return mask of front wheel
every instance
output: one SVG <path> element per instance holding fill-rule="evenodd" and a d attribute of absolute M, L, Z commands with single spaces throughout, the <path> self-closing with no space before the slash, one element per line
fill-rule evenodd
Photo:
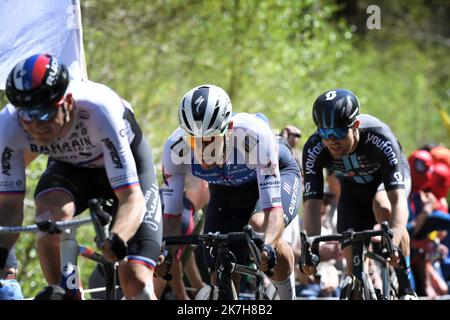
<path fill-rule="evenodd" d="M 339 299 L 342 300 L 366 300 L 365 296 L 366 296 L 364 285 L 353 275 L 347 275 L 343 280 L 341 284 L 341 290 Z"/>
<path fill-rule="evenodd" d="M 205 286 L 199 290 L 195 297 L 195 300 L 219 300 L 219 286 L 208 285 L 206 286 Z M 232 296 L 232 300 L 238 300 L 238 297 L 234 286 L 232 282 L 231 284 Z"/>
<path fill-rule="evenodd" d="M 275 287 L 270 281 L 266 287 L 265 287 L 263 295 L 263 299 L 266 300 L 280 300 L 276 287 Z"/>

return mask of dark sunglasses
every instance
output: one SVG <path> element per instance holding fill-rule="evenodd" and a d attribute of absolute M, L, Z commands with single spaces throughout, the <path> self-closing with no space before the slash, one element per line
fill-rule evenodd
<path fill-rule="evenodd" d="M 53 106 L 50 107 L 34 109 L 17 108 L 17 113 L 20 118 L 26 122 L 30 123 L 35 119 L 46 122 L 51 120 L 52 119 L 53 119 L 57 112 L 57 107 Z"/>
<path fill-rule="evenodd" d="M 295 133 L 289 133 L 289 136 L 293 136 L 297 138 L 301 138 L 301 134 Z"/>
<path fill-rule="evenodd" d="M 333 136 L 336 140 L 340 140 L 346 137 L 348 133 L 348 127 L 338 127 L 336 128 L 318 128 L 318 133 L 321 138 L 327 140 L 327 139 L 331 139 Z"/>

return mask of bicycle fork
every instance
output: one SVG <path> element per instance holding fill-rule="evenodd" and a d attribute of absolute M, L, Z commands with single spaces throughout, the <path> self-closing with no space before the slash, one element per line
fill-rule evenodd
<path fill-rule="evenodd" d="M 81 283 L 77 263 L 77 259 L 79 252 L 79 247 L 76 241 L 75 237 L 76 233 L 71 229 L 66 229 L 62 231 L 62 236 L 60 248 L 61 262 L 61 279 L 60 286 L 65 289 L 68 294 L 75 300 L 83 300 L 84 298 L 82 291 Z"/>
<path fill-rule="evenodd" d="M 232 262 L 230 257 L 230 253 L 227 246 L 220 246 L 218 249 L 218 258 L 216 264 L 217 286 L 219 289 L 219 300 L 233 300 L 237 299 L 237 294 L 236 294 L 232 278 L 233 270 L 234 272 Z"/>

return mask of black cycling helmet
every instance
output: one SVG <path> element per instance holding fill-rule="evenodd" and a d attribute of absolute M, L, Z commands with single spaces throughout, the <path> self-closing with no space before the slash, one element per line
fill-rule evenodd
<path fill-rule="evenodd" d="M 356 120 L 359 113 L 360 106 L 357 97 L 350 91 L 343 89 L 337 89 L 333 90 L 330 90 L 320 95 L 313 104 L 313 119 L 315 124 L 320 128 L 350 127 Z"/>
<path fill-rule="evenodd" d="M 24 108 L 37 109 L 46 107 L 59 101 L 63 96 L 69 84 L 69 73 L 67 67 L 63 64 L 59 62 L 57 58 L 47 54 L 36 54 L 28 58 L 17 63 L 9 74 L 6 84 L 6 95 L 11 104 L 17 107 Z"/>

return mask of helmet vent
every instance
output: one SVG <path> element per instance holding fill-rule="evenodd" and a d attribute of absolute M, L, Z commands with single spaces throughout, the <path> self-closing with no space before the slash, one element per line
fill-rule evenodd
<path fill-rule="evenodd" d="M 187 118 L 184 108 L 182 110 L 182 115 L 184 122 L 184 123 L 188 128 L 192 133 L 192 128 L 190 127 L 189 122 L 187 119 Z"/>
<path fill-rule="evenodd" d="M 216 107 L 214 110 L 213 114 L 207 128 L 209 129 L 210 128 L 213 126 L 217 118 L 218 113 L 220 109 L 219 107 Z M 219 102 L 218 100 L 217 102 Z"/>

